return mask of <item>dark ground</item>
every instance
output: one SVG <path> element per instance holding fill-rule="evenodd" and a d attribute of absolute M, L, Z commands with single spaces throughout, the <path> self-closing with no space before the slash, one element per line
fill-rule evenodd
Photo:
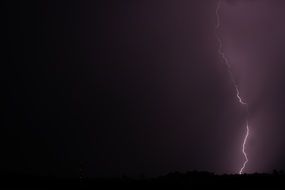
<path fill-rule="evenodd" d="M 256 174 L 234 175 L 217 175 L 207 172 L 192 172 L 182 173 L 176 172 L 155 178 L 148 178 L 141 176 L 138 178 L 130 178 L 126 176 L 123 176 L 119 178 L 103 178 L 89 179 L 85 178 L 77 179 L 61 179 L 50 177 L 45 177 L 21 175 L 2 175 L 1 178 L 2 183 L 1 183 L 0 187 L 14 187 L 25 188 L 29 187 L 40 188 L 76 188 L 83 189 L 81 188 L 100 189 L 169 189 L 167 188 L 176 189 L 176 188 L 183 189 L 235 189 L 285 189 L 285 176 L 283 171 L 279 172 L 275 171 L 271 174 Z"/>

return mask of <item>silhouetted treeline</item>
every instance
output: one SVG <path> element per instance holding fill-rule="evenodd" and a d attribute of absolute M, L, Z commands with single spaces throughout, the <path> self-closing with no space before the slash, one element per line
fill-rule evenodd
<path fill-rule="evenodd" d="M 51 189 L 69 187 L 79 187 L 80 185 L 80 179 L 78 178 L 67 178 L 61 177 L 47 176 L 43 176 L 28 174 L 27 174 L 26 174 L 4 173 L 6 174 L 0 174 L 0 189 L 9 188 L 25 188 L 46 189 Z"/>
<path fill-rule="evenodd" d="M 154 178 L 148 178 L 142 175 L 138 178 L 133 178 L 125 176 L 114 178 L 95 178 L 97 179 L 81 177 L 72 179 L 60 178 L 49 176 L 40 176 L 13 174 L 6 174 L 0 175 L 0 189 L 8 187 L 18 187 L 23 188 L 30 187 L 34 187 L 38 189 L 45 188 L 73 188 L 80 189 L 84 188 L 95 189 L 162 189 L 202 189 L 206 188 L 213 189 L 285 189 L 285 175 L 284 171 L 275 171 L 270 174 L 246 174 L 240 175 L 236 174 L 230 175 L 227 174 L 223 175 L 215 175 L 214 173 L 206 172 L 200 172 L 196 171 L 183 173 L 179 172 L 173 172 L 166 175 Z"/>
<path fill-rule="evenodd" d="M 183 173 L 179 172 L 173 172 L 166 175 L 154 178 L 148 178 L 142 177 L 139 179 L 130 178 L 126 176 L 119 178 L 107 179 L 109 178 L 93 179 L 82 179 L 82 186 L 94 189 L 98 187 L 123 188 L 134 189 L 151 189 L 153 188 L 158 189 L 162 188 L 167 189 L 169 188 L 174 189 L 202 189 L 206 188 L 213 189 L 285 189 L 285 175 L 283 171 L 278 171 L 274 170 L 271 174 L 261 174 L 257 173 L 253 174 L 245 174 L 241 175 L 235 174 L 216 175 L 210 172 L 200 172 L 196 171 Z"/>

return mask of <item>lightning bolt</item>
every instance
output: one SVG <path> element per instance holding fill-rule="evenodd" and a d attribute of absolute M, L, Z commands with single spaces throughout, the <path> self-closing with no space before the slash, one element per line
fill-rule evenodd
<path fill-rule="evenodd" d="M 246 128 L 246 134 L 243 142 L 242 151 L 244 155 L 245 159 L 245 160 L 242 167 L 239 172 L 239 174 L 243 174 L 243 172 L 245 168 L 248 161 L 248 158 L 246 152 L 246 145 L 249 134 L 249 126 L 247 121 Z"/>
<path fill-rule="evenodd" d="M 234 86 L 236 90 L 236 96 L 240 104 L 245 106 L 247 107 L 247 104 L 248 103 L 244 102 L 240 95 L 239 87 L 238 86 L 235 81 L 231 70 L 231 66 L 230 63 L 223 50 L 223 42 L 219 35 L 218 36 L 218 31 L 217 33 L 217 39 L 219 46 L 218 52 L 221 57 L 224 61 L 228 67 L 229 73 L 234 84 Z M 248 121 L 246 121 L 246 133 L 243 141 L 242 148 L 242 152 L 244 156 L 245 160 L 240 170 L 239 169 L 239 174 L 243 174 L 245 167 L 246 169 L 246 164 L 249 162 L 248 157 L 246 151 L 246 146 L 248 138 L 250 131 Z M 217 32 L 221 27 L 220 11 L 222 0 L 218 0 L 216 10 L 216 28 Z M 247 112 L 248 112 L 248 108 L 247 108 Z"/>

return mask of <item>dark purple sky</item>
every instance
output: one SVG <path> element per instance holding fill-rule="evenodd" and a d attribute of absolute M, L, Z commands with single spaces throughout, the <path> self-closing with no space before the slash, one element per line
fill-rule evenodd
<path fill-rule="evenodd" d="M 168 0 L 154 1 L 150 0 L 138 1 L 126 0 L 70 1 L 27 2 L 15 3 L 7 1 L 5 7 L 5 29 L 7 40 L 5 62 L 8 67 L 5 77 L 7 98 L 4 124 L 3 143 L 1 168 L 8 171 L 65 176 L 78 176 L 80 167 L 83 175 L 90 176 L 147 175 L 161 175 L 171 171 L 206 170 L 220 173 L 231 172 L 238 172 L 242 164 L 243 158 L 241 147 L 245 130 L 245 114 L 235 96 L 235 91 L 226 68 L 218 54 L 215 38 L 215 3 L 210 1 Z M 276 161 L 276 166 L 284 165 L 284 161 Z"/>

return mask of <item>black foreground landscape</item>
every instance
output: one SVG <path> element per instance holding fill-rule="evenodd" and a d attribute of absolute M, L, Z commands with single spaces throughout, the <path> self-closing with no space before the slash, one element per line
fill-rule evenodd
<path fill-rule="evenodd" d="M 283 171 L 275 171 L 271 174 L 255 174 L 233 175 L 215 175 L 214 173 L 204 172 L 198 172 L 194 171 L 185 173 L 175 172 L 155 178 L 147 178 L 143 176 L 139 178 L 132 178 L 125 176 L 118 178 L 106 178 L 88 179 L 84 178 L 76 179 L 62 179 L 51 177 L 47 177 L 15 175 L 2 175 L 0 188 L 6 187 L 29 188 L 45 189 L 49 188 L 52 189 L 60 187 L 61 188 L 76 188 L 80 189 L 84 188 L 89 189 L 151 189 L 159 189 L 161 188 L 165 189 L 169 188 L 174 189 L 174 188 L 181 189 L 202 189 L 206 188 L 213 189 L 279 189 L 285 189 L 285 175 Z"/>

